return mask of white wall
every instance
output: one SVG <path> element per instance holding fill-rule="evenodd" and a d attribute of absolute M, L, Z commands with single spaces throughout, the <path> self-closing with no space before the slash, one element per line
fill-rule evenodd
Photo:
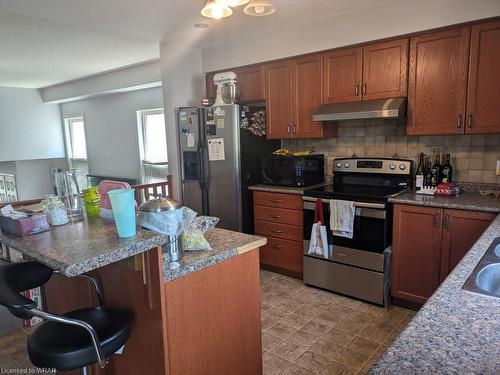
<path fill-rule="evenodd" d="M 7 161 L 54 158 L 65 157 L 64 143 L 59 106 L 54 104 L 44 104 L 37 90 L 20 88 L 0 87 L 0 161 Z"/>
<path fill-rule="evenodd" d="M 20 161 L 16 162 L 16 180 L 19 200 L 25 200 L 41 198 L 48 194 L 54 194 L 53 189 L 52 180 L 50 172 L 50 168 L 60 168 L 64 170 L 68 169 L 66 159 L 49 159 L 45 160 L 38 160 Z"/>
<path fill-rule="evenodd" d="M 162 88 L 152 88 L 132 92 L 100 96 L 84 100 L 65 103 L 61 104 L 61 110 L 63 117 L 83 116 L 85 125 L 90 174 L 127 178 L 140 178 L 140 162 L 138 140 L 136 111 L 163 107 Z"/>
<path fill-rule="evenodd" d="M 133 91 L 146 88 L 161 87 L 161 70 L 159 60 L 155 60 L 129 66 L 87 77 L 39 89 L 44 102 L 52 102 L 59 103 L 90 98 L 99 95 L 124 92 Z"/>
<path fill-rule="evenodd" d="M 173 197 L 180 200 L 180 171 L 179 169 L 180 157 L 178 150 L 178 141 L 176 129 L 176 125 L 175 108 L 182 106 L 200 106 L 203 95 L 204 88 L 204 84 L 201 73 L 201 51 L 181 45 L 169 43 L 160 45 L 160 57 L 162 73 L 163 89 L 163 96 L 165 115 L 169 168 L 169 172 L 173 179 Z"/>
<path fill-rule="evenodd" d="M 240 38 L 235 42 L 202 49 L 202 70 L 206 72 L 318 51 L 394 36 L 480 19 L 492 17 L 500 15 L 500 0 L 390 0 L 382 5 L 359 12 L 330 17 L 287 27 L 279 28 L 270 32 Z"/>

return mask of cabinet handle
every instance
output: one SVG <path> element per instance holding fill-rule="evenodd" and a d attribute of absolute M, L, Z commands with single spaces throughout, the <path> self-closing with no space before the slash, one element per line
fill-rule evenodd
<path fill-rule="evenodd" d="M 438 229 L 440 229 L 440 215 L 439 211 L 436 211 L 435 215 L 434 216 L 434 226 Z"/>
<path fill-rule="evenodd" d="M 458 115 L 457 120 L 457 130 L 460 130 L 462 125 L 462 116 L 460 115 Z"/>
<path fill-rule="evenodd" d="M 271 230 L 271 232 L 275 234 L 280 234 L 284 232 L 281 230 Z"/>
<path fill-rule="evenodd" d="M 469 114 L 468 117 L 468 128 L 471 129 L 473 125 L 473 118 L 472 114 Z"/>
<path fill-rule="evenodd" d="M 450 218 L 448 213 L 446 213 L 444 219 L 443 227 L 445 230 L 449 230 L 449 222 Z"/>
<path fill-rule="evenodd" d="M 272 248 L 277 249 L 281 249 L 284 247 L 281 245 L 271 245 Z"/>
<path fill-rule="evenodd" d="M 289 125 L 287 125 L 287 133 L 290 134 L 291 130 L 291 126 Z"/>
<path fill-rule="evenodd" d="M 359 84 L 356 84 L 355 87 L 355 96 L 358 97 L 359 95 Z"/>
<path fill-rule="evenodd" d="M 270 201 L 271 203 L 275 203 L 278 204 L 283 202 L 283 200 L 281 199 L 271 199 Z"/>
<path fill-rule="evenodd" d="M 296 128 L 297 128 L 295 124 L 293 126 L 293 134 L 296 134 Z"/>
<path fill-rule="evenodd" d="M 363 85 L 363 95 L 366 96 L 367 94 L 367 85 L 365 82 Z"/>
<path fill-rule="evenodd" d="M 272 219 L 273 218 L 279 219 L 282 218 L 282 215 L 271 215 Z"/>

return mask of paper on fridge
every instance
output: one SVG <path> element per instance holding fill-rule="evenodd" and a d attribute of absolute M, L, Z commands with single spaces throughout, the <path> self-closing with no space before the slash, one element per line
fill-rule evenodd
<path fill-rule="evenodd" d="M 355 212 L 356 208 L 354 202 L 350 201 L 340 200 L 333 200 L 333 198 L 330 202 L 330 228 L 333 234 L 333 235 L 343 237 L 349 238 L 353 238 Z"/>
<path fill-rule="evenodd" d="M 225 160 L 224 142 L 224 138 L 215 138 L 213 139 L 209 139 L 208 142 L 208 151 L 209 161 L 220 161 Z"/>

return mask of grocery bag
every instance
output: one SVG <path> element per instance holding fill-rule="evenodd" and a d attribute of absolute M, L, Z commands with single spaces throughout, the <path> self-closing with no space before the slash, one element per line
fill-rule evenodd
<path fill-rule="evenodd" d="M 308 252 L 308 254 L 314 254 L 322 256 L 328 259 L 328 241 L 326 228 L 324 224 L 323 209 L 322 202 L 321 198 L 317 198 L 316 202 L 314 214 L 314 223 L 312 227 Z"/>

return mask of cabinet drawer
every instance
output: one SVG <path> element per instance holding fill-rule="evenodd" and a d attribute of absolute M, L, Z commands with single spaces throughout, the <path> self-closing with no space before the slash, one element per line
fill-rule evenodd
<path fill-rule="evenodd" d="M 280 208 L 276 208 L 260 206 L 254 206 L 254 216 L 255 220 L 260 220 L 293 225 L 299 226 L 303 226 L 303 215 L 302 211 L 293 210 Z"/>
<path fill-rule="evenodd" d="M 286 224 L 274 223 L 256 220 L 255 221 L 255 233 L 260 235 L 277 237 L 280 238 L 298 241 L 303 241 L 303 231 L 302 226 L 294 226 Z"/>
<path fill-rule="evenodd" d="M 291 209 L 296 210 L 302 210 L 302 197 L 301 195 L 274 193 L 254 191 L 254 204 L 261 206 L 274 207 Z"/>
<path fill-rule="evenodd" d="M 271 237 L 268 237 L 268 241 L 266 245 L 260 248 L 260 262 L 263 264 L 285 269 L 290 271 L 302 273 L 303 265 L 303 247 L 302 242 L 288 240 Z"/>

